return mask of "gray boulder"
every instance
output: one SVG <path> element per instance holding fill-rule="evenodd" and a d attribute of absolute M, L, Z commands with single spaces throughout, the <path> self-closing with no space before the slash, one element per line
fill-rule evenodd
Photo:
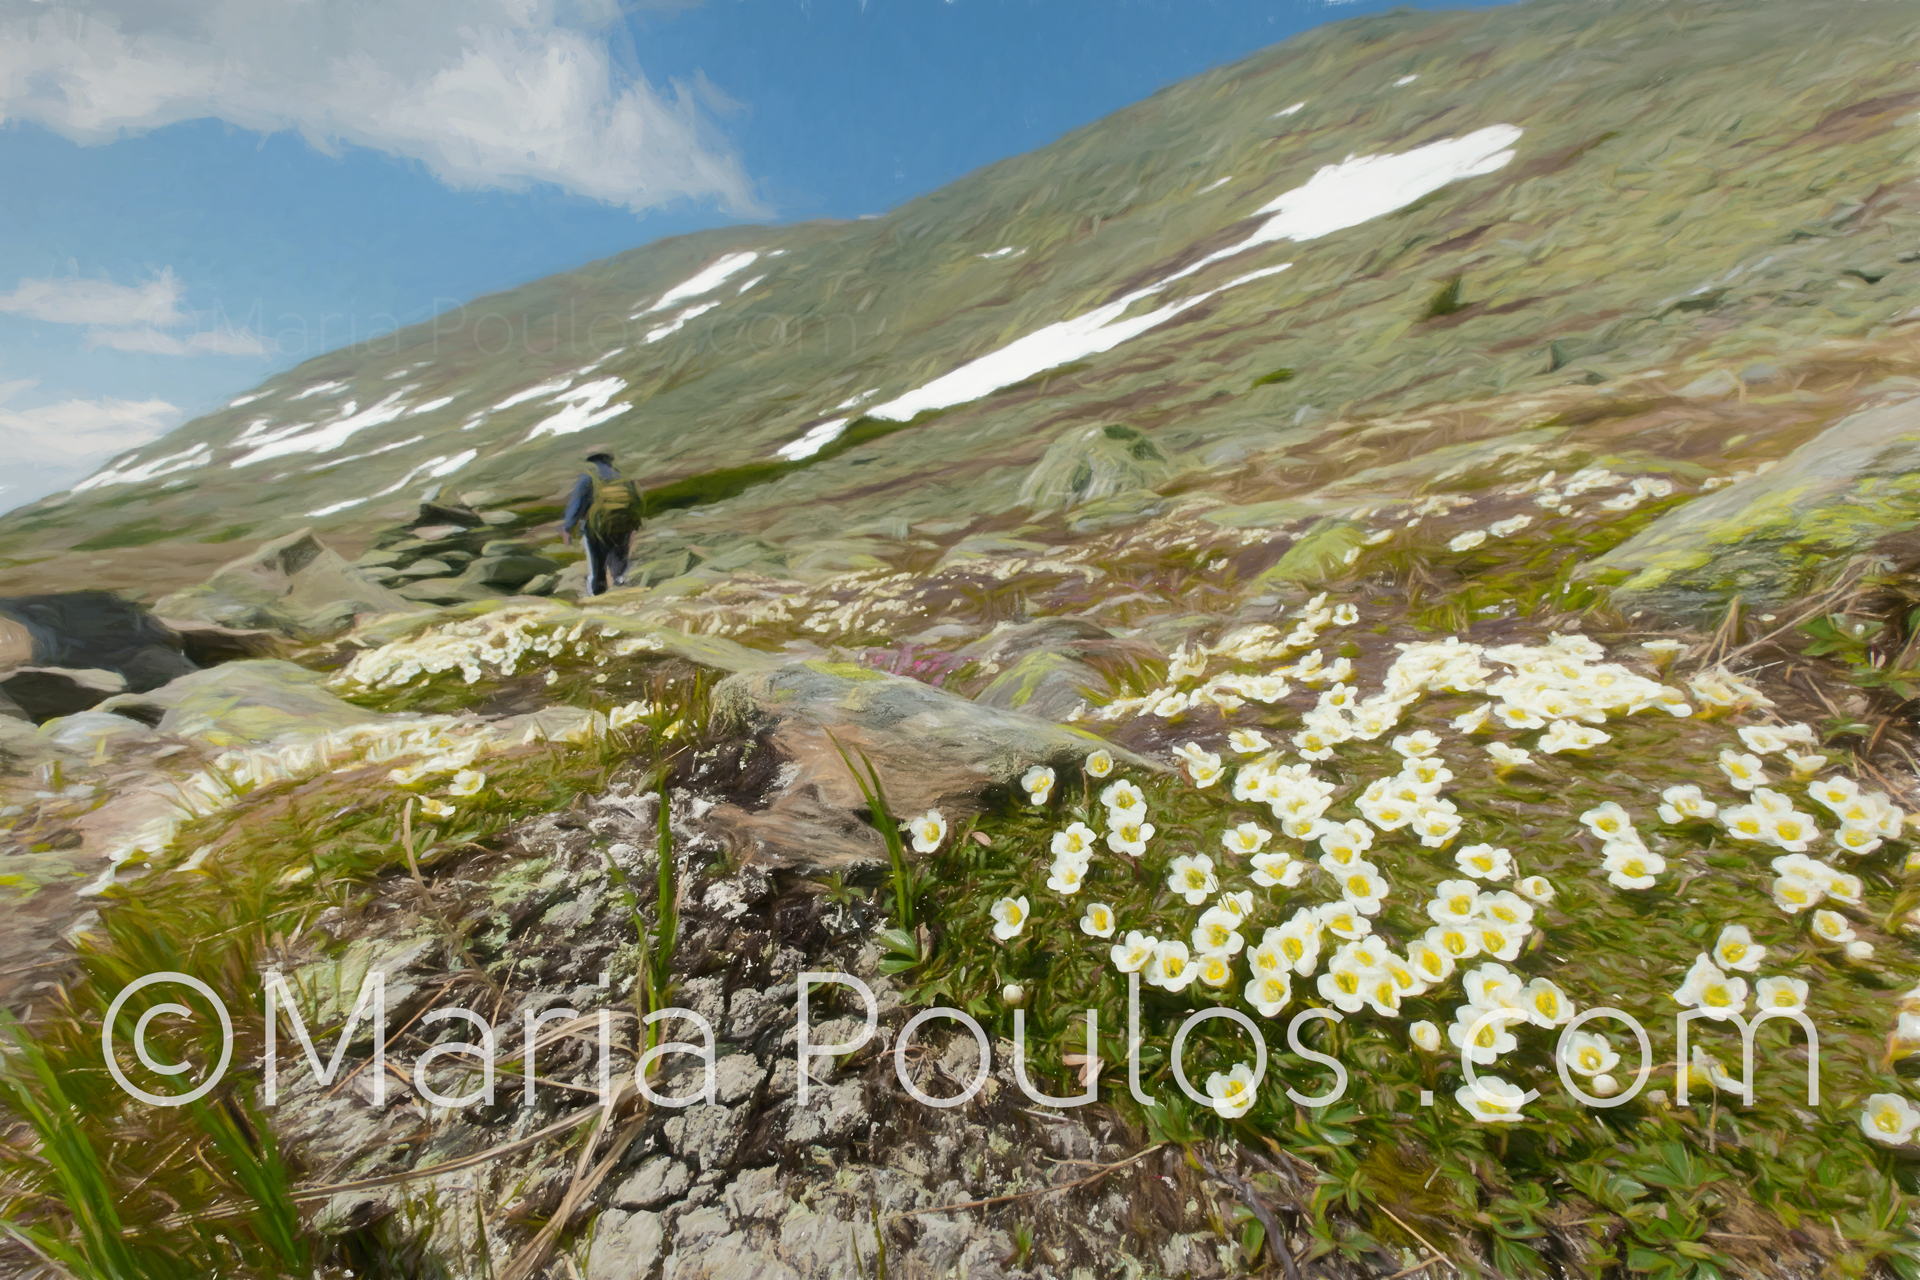
<path fill-rule="evenodd" d="M 0 671 L 33 666 L 74 670 L 111 671 L 124 679 L 124 688 L 151 689 L 198 668 L 187 655 L 182 637 L 138 605 L 103 590 L 30 596 L 0 597 Z"/>
<path fill-rule="evenodd" d="M 1615 604 L 1699 623 L 1716 621 L 1730 597 L 1738 593 L 1749 608 L 1772 608 L 1789 604 L 1840 563 L 1920 526 L 1920 399 L 1891 403 L 1847 416 L 1791 453 L 1771 469 L 1679 506 L 1588 566 L 1588 575 L 1612 583 Z"/>
<path fill-rule="evenodd" d="M 326 677 L 285 660 L 238 661 L 189 675 L 156 690 L 110 698 L 99 703 L 99 710 L 131 717 L 156 726 L 163 733 L 198 737 L 216 746 L 242 746 L 297 735 L 311 736 L 378 718 L 376 714 L 343 701 L 325 687 Z"/>
<path fill-rule="evenodd" d="M 848 664 L 808 661 L 730 676 L 714 688 L 715 717 L 761 736 L 782 764 L 777 777 L 751 809 L 735 804 L 717 805 L 708 818 L 732 847 L 748 849 L 767 862 L 832 868 L 884 858 L 884 845 L 864 817 L 866 803 L 835 746 L 835 740 L 851 754 L 862 752 L 878 766 L 895 818 L 902 820 L 928 809 L 939 809 L 953 826 L 979 807 L 988 788 L 1009 787 L 1030 765 L 1046 763 L 1066 773 L 1104 742 L 1092 735 L 1030 716 L 976 703 L 923 683 Z M 1114 755 L 1143 770 L 1157 767 L 1116 749 Z"/>
<path fill-rule="evenodd" d="M 215 623 L 230 627 L 267 629 L 303 639 L 325 638 L 348 628 L 359 615 L 408 611 L 413 605 L 321 543 L 310 530 L 304 529 L 261 546 L 256 552 L 224 565 L 204 583 L 172 594 L 157 602 L 154 610 L 163 616 Z"/>
<path fill-rule="evenodd" d="M 31 720 L 40 722 L 89 710 L 111 697 L 127 691 L 128 681 L 116 672 L 106 670 L 27 666 L 18 668 L 0 677 L 0 693 Z"/>

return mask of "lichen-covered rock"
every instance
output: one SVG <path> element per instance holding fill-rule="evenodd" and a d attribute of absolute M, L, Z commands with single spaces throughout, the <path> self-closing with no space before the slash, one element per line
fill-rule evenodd
<path fill-rule="evenodd" d="M 756 856 L 773 862 L 830 867 L 885 857 L 879 837 L 862 818 L 866 804 L 835 742 L 857 761 L 860 751 L 878 764 L 896 818 L 938 808 L 951 823 L 975 808 L 987 787 L 1010 787 L 1024 770 L 1037 762 L 1070 769 L 1103 742 L 1091 735 L 1013 711 L 982 705 L 923 683 L 848 664 L 806 661 L 728 677 L 715 688 L 714 707 L 717 718 L 759 736 L 780 763 L 777 781 L 750 807 L 731 803 L 716 807 L 711 820 Z M 1129 762 L 1145 769 L 1155 767 L 1129 756 Z"/>
<path fill-rule="evenodd" d="M 233 627 L 270 629 L 306 639 L 330 636 L 350 626 L 358 615 L 403 612 L 415 607 L 322 543 L 308 528 L 262 545 L 253 553 L 223 565 L 205 582 L 161 598 L 154 610 L 164 616 L 211 622 Z"/>
<path fill-rule="evenodd" d="M 269 742 L 289 734 L 314 735 L 368 721 L 370 713 L 342 700 L 327 690 L 325 676 L 287 661 L 270 659 L 230 663 L 193 674 L 146 693 L 121 695 L 104 701 L 99 709 L 149 718 L 164 733 L 198 737 L 214 745 L 229 746 Z"/>
<path fill-rule="evenodd" d="M 1771 607 L 1789 602 L 1836 562 L 1870 550 L 1886 535 L 1910 531 L 1920 522 L 1920 398 L 1883 405 L 1845 417 L 1771 467 L 1682 505 L 1592 563 L 1590 575 L 1613 580 L 1616 602 L 1696 623 L 1717 618 L 1730 597 L 1738 593 L 1749 607 Z"/>

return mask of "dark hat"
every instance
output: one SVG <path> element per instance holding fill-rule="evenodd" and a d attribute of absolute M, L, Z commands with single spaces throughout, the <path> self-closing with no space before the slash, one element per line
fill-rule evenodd
<path fill-rule="evenodd" d="M 597 449 L 584 456 L 587 462 L 603 462 L 612 463 L 614 459 L 612 454 L 603 449 Z"/>

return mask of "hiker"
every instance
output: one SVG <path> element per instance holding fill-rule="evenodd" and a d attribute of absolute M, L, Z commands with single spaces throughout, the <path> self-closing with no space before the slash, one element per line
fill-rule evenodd
<path fill-rule="evenodd" d="M 614 467 L 612 454 L 596 450 L 584 459 L 594 469 L 578 478 L 562 518 L 562 541 L 570 546 L 574 528 L 581 528 L 588 559 L 587 595 L 601 595 L 612 585 L 623 585 L 628 570 L 631 538 L 641 522 L 641 499 L 636 483 L 621 477 Z"/>

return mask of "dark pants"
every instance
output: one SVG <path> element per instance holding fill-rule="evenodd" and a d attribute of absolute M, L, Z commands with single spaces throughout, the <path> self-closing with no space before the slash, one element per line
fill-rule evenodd
<path fill-rule="evenodd" d="M 629 565 L 631 534 L 611 542 L 604 542 L 589 532 L 584 537 L 588 561 L 587 595 L 595 596 L 605 593 L 611 585 L 623 585 Z"/>

